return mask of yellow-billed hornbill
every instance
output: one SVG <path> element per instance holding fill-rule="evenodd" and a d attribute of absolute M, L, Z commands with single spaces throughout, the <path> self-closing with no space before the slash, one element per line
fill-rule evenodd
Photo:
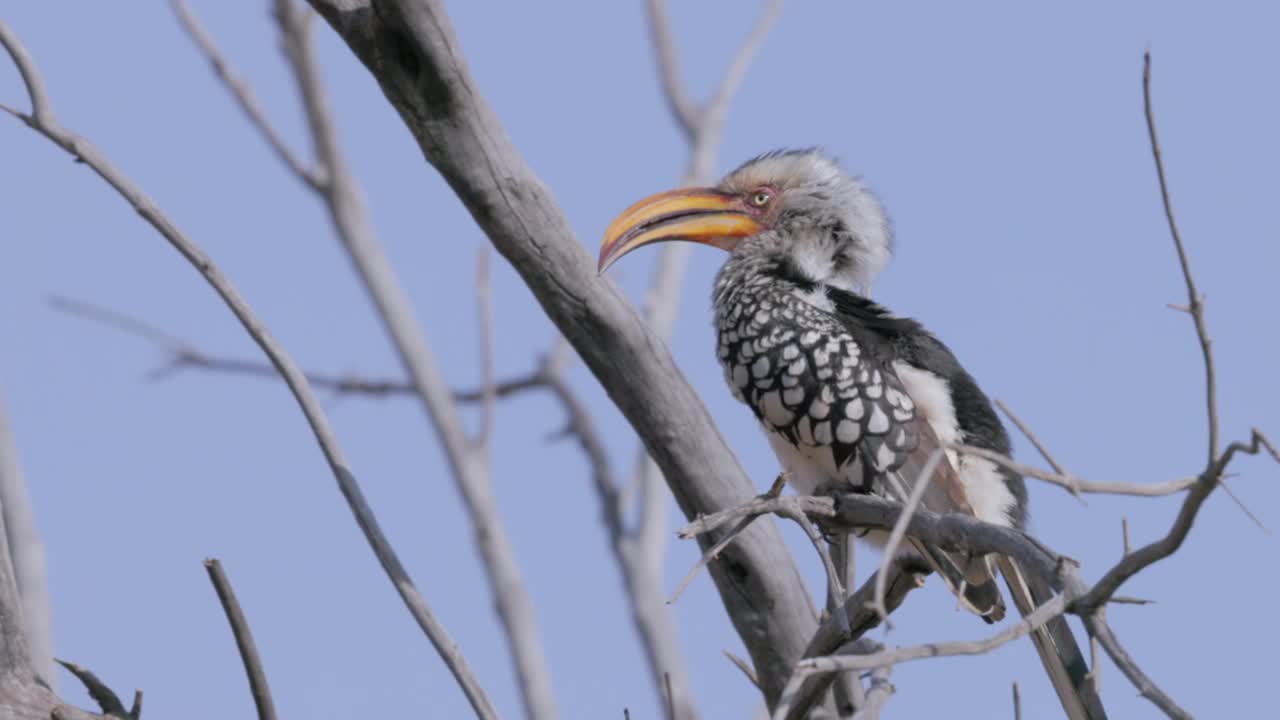
<path fill-rule="evenodd" d="M 933 451 L 943 448 L 943 457 L 921 502 L 929 511 L 966 513 L 989 523 L 1022 528 L 1028 499 L 1022 477 L 994 463 L 948 449 L 952 443 L 966 443 L 1008 455 L 1010 440 L 986 395 L 946 347 L 916 321 L 894 315 L 866 297 L 871 283 L 892 256 L 892 236 L 885 212 L 873 193 L 818 150 L 773 151 L 746 162 L 713 188 L 680 189 L 648 197 L 624 211 L 607 229 L 599 260 L 601 271 L 635 248 L 659 241 L 684 240 L 717 246 L 731 254 L 715 280 L 713 295 L 719 358 L 732 393 L 756 414 L 794 490 L 803 493 L 855 490 L 905 502 Z M 920 562 L 937 572 L 968 608 L 991 623 L 1004 617 L 1004 604 L 993 577 L 999 568 L 1021 613 L 1025 614 L 1053 596 L 1049 587 L 1027 579 L 1008 558 L 972 558 L 946 553 L 913 539 L 907 562 Z M 1032 637 L 1070 718 L 1105 718 L 1071 630 L 1061 618 Z"/>

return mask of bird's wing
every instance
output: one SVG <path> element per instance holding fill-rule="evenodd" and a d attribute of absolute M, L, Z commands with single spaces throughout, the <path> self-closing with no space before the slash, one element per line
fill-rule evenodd
<path fill-rule="evenodd" d="M 1107 717 L 1081 651 L 1065 619 L 1058 616 L 1031 634 L 1032 642 L 1070 720 L 1103 720 Z M 896 337 L 929 338 L 932 345 L 946 353 L 945 360 L 954 364 L 953 370 L 960 370 L 958 362 L 914 320 L 892 316 L 871 301 L 837 290 L 829 290 L 828 295 L 836 308 L 836 314 L 851 332 L 872 335 L 894 347 Z M 1054 591 L 1037 578 L 1026 575 L 1011 557 L 994 558 L 1020 614 L 1025 616 L 1052 598 Z M 896 499 L 904 500 L 939 442 L 929 423 L 917 418 L 917 444 L 894 474 L 903 479 L 888 484 L 896 487 Z M 931 487 L 922 499 L 926 508 L 943 512 L 974 513 L 953 465 L 945 456 L 932 481 L 948 492 L 944 498 Z M 968 560 L 923 548 L 921 553 L 955 591 L 958 578 L 972 575 L 975 563 L 960 564 Z M 971 597 L 974 588 L 966 587 L 964 597 L 970 606 L 985 607 L 983 597 Z M 980 571 L 991 580 L 991 564 L 984 558 Z M 999 598 L 994 582 L 982 584 L 983 592 L 994 591 Z M 962 567 L 972 572 L 959 572 Z"/>
<path fill-rule="evenodd" d="M 1005 616 L 1005 606 L 987 558 L 973 558 L 955 553 L 947 553 L 912 538 L 911 545 L 961 601 L 965 607 L 989 622 L 999 621 Z M 916 447 L 907 455 L 899 468 L 883 473 L 883 494 L 892 499 L 905 503 L 916 485 L 924 480 L 923 475 L 932 456 L 942 448 L 936 434 L 924 417 L 917 415 L 910 421 L 915 425 Z M 966 497 L 964 488 L 949 453 L 942 453 L 921 499 L 921 507 L 933 512 L 974 514 Z"/>
<path fill-rule="evenodd" d="M 862 462 L 862 477 L 874 479 L 870 489 L 905 504 L 934 453 L 942 454 L 921 499 L 921 507 L 933 512 L 976 515 L 959 474 L 954 453 L 946 451 L 929 415 L 929 405 L 912 396 L 895 368 L 897 337 L 907 334 L 925 332 L 915 321 L 891 316 L 867 300 L 830 288 L 827 295 L 833 302 L 835 315 L 858 349 L 858 368 L 854 378 L 859 390 L 855 401 L 864 404 L 855 455 Z M 913 547 L 969 609 L 991 622 L 1003 618 L 1005 608 L 991 567 L 986 558 L 971 558 L 955 553 L 946 553 L 912 539 Z M 837 445 L 835 449 L 837 465 L 854 461 L 849 451 Z"/>

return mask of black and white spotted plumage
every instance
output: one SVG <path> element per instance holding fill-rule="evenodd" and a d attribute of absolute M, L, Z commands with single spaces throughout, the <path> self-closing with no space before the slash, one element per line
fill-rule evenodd
<path fill-rule="evenodd" d="M 757 417 L 794 490 L 801 493 L 862 491 L 905 502 L 935 452 L 943 455 L 920 502 L 925 509 L 940 513 L 964 513 L 997 525 L 1021 528 L 1025 525 L 1027 497 L 1022 477 L 985 459 L 956 453 L 952 444 L 974 445 L 1007 455 L 1010 441 L 987 396 L 948 348 L 917 321 L 896 316 L 867 297 L 871 284 L 892 255 L 892 237 L 885 211 L 867 188 L 819 151 L 770 152 L 742 164 L 715 187 L 664 192 L 633 205 L 608 229 L 601 255 L 602 268 L 637 246 L 664 240 L 692 239 L 730 251 L 730 257 L 717 276 L 713 293 L 718 357 L 730 389 Z M 1053 596 L 1051 589 L 1025 577 L 1011 558 L 956 556 L 909 538 L 911 550 L 975 612 L 989 621 L 1000 620 L 1005 607 L 994 577 L 1002 574 L 1018 609 L 1024 615 Z M 1071 720 L 1106 718 L 1068 624 L 1058 618 L 1030 635 Z"/>
<path fill-rule="evenodd" d="M 918 445 L 915 405 L 880 352 L 884 349 L 857 339 L 839 317 L 802 298 L 828 292 L 803 278 L 789 277 L 783 263 L 766 260 L 730 264 L 717 282 L 715 299 L 719 357 L 729 385 L 736 398 L 749 406 L 765 428 L 817 459 L 822 450 L 830 453 L 825 464 L 833 475 L 856 460 L 871 474 L 898 470 Z"/>

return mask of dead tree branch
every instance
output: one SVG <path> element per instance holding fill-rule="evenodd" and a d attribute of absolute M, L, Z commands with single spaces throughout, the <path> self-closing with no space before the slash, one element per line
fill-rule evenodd
<path fill-rule="evenodd" d="M 1167 182 L 1162 153 L 1155 122 L 1151 91 L 1151 55 L 1149 49 L 1143 56 L 1142 87 L 1145 119 L 1164 212 L 1177 255 L 1188 295 L 1187 311 L 1191 315 L 1202 353 L 1206 382 L 1207 429 L 1208 433 L 1208 464 L 1212 464 L 1218 457 L 1219 430 L 1215 367 L 1210 340 L 1204 316 L 1204 298 L 1197 290 L 1188 255 L 1176 222 Z"/>
<path fill-rule="evenodd" d="M 229 623 L 247 675 L 259 720 L 276 720 L 276 713 L 265 671 L 247 620 L 226 574 L 219 560 L 210 557 L 204 561 L 205 568 Z"/>
<path fill-rule="evenodd" d="M 2 394 L 0 397 L 0 515 L 8 551 L 0 555 L 0 560 L 9 563 L 19 602 L 21 625 L 31 665 L 36 675 L 51 689 L 56 689 L 56 670 L 52 648 L 51 603 L 49 599 L 44 545 L 35 525 L 34 512 L 18 456 L 16 441 L 9 425 Z"/>
<path fill-rule="evenodd" d="M 213 38 L 194 16 L 185 0 L 171 0 L 170 4 L 182 27 L 210 63 L 216 76 L 231 93 L 237 105 L 282 162 L 296 175 L 314 189 L 320 190 L 326 182 L 321 171 L 311 167 L 296 154 L 271 123 L 263 109 L 259 106 L 248 83 L 236 74 L 218 48 Z"/>
<path fill-rule="evenodd" d="M 485 445 L 489 424 L 486 419 L 478 438 L 468 439 L 453 395 L 440 372 L 427 339 L 368 216 L 361 187 L 349 168 L 341 147 L 321 74 L 312 50 L 311 10 L 291 0 L 273 0 L 273 10 L 287 62 L 299 91 L 318 168 L 315 173 L 302 172 L 298 164 L 281 155 L 302 182 L 320 196 L 336 232 L 373 303 L 415 391 L 420 398 L 449 463 L 451 475 L 466 507 L 516 672 L 526 710 L 534 720 L 546 720 L 557 715 L 549 670 L 532 605 L 513 548 L 497 509 Z M 178 1 L 174 6 L 202 50 L 210 59 L 234 97 L 252 121 L 256 116 L 240 85 L 227 82 L 232 77 L 211 39 Z M 268 123 L 253 121 L 271 145 L 276 146 Z M 487 398 L 497 394 L 491 387 L 481 391 Z"/>
<path fill-rule="evenodd" d="M 496 712 L 456 645 L 435 617 L 382 532 L 342 451 L 319 402 L 303 374 L 208 255 L 185 235 L 140 188 L 121 172 L 89 141 L 62 126 L 55 115 L 35 65 L 18 39 L 5 24 L 0 23 L 0 40 L 17 67 L 28 93 L 32 109 L 29 115 L 18 114 L 29 126 L 85 164 L 116 190 L 128 204 L 195 268 L 220 297 L 281 374 L 303 413 L 357 522 L 386 573 L 409 610 L 452 672 L 478 715 L 483 718 L 495 718 Z"/>
<path fill-rule="evenodd" d="M 510 262 L 643 439 L 684 511 L 690 517 L 738 504 L 753 495 L 752 486 L 667 353 L 608 278 L 599 278 L 585 248 L 577 241 L 550 194 L 521 158 L 472 80 L 445 12 L 437 0 L 310 0 L 375 77 L 433 165 L 448 182 L 499 251 Z M 757 523 L 711 569 L 730 616 L 748 648 L 766 694 L 772 703 L 816 624 L 815 612 L 794 564 L 772 523 Z"/>

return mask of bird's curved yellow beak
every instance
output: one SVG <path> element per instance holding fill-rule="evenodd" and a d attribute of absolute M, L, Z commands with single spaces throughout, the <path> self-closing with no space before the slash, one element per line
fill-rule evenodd
<path fill-rule="evenodd" d="M 740 197 L 709 188 L 686 188 L 656 194 L 639 201 L 620 214 L 607 228 L 599 255 L 598 270 L 602 272 L 624 255 L 641 246 L 661 241 L 680 240 L 702 243 L 730 251 L 742 238 L 758 233 L 762 227 Z"/>

